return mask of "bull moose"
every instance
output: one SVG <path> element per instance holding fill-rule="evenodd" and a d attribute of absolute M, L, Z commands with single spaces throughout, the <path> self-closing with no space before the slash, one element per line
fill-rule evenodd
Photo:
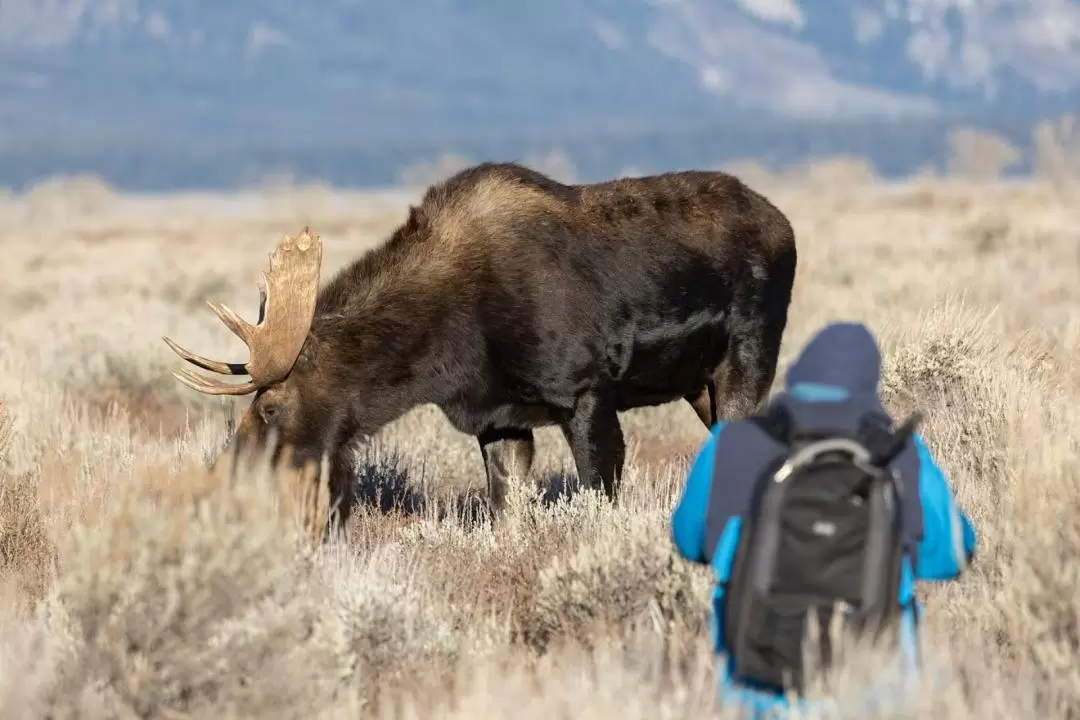
<path fill-rule="evenodd" d="M 271 430 L 298 463 L 328 459 L 330 488 L 342 527 L 350 515 L 354 472 L 353 443 L 420 404 L 435 403 L 454 427 L 477 437 L 487 475 L 488 503 L 493 519 L 501 515 L 509 472 L 527 473 L 533 461 L 533 428 L 558 424 L 570 446 L 581 483 L 616 501 L 626 452 L 618 412 L 685 398 L 705 425 L 753 411 L 772 385 L 791 298 L 797 261 L 793 228 L 777 206 L 733 176 L 719 171 L 684 171 L 586 184 L 564 184 L 517 163 L 481 163 L 432 186 L 385 243 L 353 261 L 320 290 L 321 240 L 308 229 L 279 241 L 263 280 L 258 324 L 251 325 L 223 304 L 208 303 L 220 320 L 249 346 L 250 359 L 244 364 L 207 360 L 164 338 L 173 351 L 197 367 L 225 375 L 248 375 L 249 381 L 233 385 L 183 369 L 173 375 L 192 389 L 214 395 L 255 395 L 238 426 L 232 445 L 264 447 Z"/>

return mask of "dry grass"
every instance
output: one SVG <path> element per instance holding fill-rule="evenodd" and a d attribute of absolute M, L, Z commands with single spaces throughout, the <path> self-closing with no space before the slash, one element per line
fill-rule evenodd
<path fill-rule="evenodd" d="M 667 522 L 691 454 L 706 434 L 688 407 L 676 405 L 624 415 L 630 446 L 626 503 L 614 510 L 588 494 L 537 502 L 546 483 L 570 466 L 568 449 L 556 432 L 540 432 L 537 477 L 516 487 L 507 521 L 494 532 L 443 510 L 463 507 L 483 484 L 480 452 L 429 408 L 419 408 L 384 430 L 374 441 L 359 475 L 373 503 L 351 522 L 348 544 L 312 549 L 296 519 L 295 485 L 255 467 L 231 482 L 206 472 L 238 407 L 185 391 L 166 374 L 176 361 L 159 338 L 166 333 L 210 355 L 241 355 L 242 347 L 201 304 L 214 296 L 249 314 L 258 302 L 254 281 L 274 240 L 309 223 L 325 237 L 328 272 L 379 240 L 403 215 L 404 199 L 274 189 L 265 197 L 120 198 L 96 187 L 89 201 L 56 191 L 3 200 L 4 285 L 0 288 L 0 481 L 0 718 L 360 717 L 673 718 L 716 716 L 707 628 L 710 573 L 674 558 Z M 929 417 L 924 431 L 980 531 L 980 556 L 961 584 L 927 588 L 928 642 L 938 683 L 891 712 L 943 718 L 1058 716 L 1080 705 L 1080 525 L 1080 243 L 1080 212 L 1058 192 L 1038 186 L 937 183 L 896 189 L 854 184 L 831 193 L 787 185 L 774 195 L 796 224 L 801 261 L 782 365 L 818 326 L 836 317 L 863 319 L 875 328 L 885 348 L 887 401 L 900 413 L 917 403 Z M 853 708 L 859 697 L 853 673 L 836 693 Z"/>

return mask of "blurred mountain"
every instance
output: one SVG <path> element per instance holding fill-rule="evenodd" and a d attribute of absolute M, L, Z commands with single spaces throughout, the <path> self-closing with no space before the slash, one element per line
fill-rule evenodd
<path fill-rule="evenodd" d="M 480 158 L 520 159 L 531 154 L 565 149 L 584 177 L 610 174 L 628 166 L 644 169 L 714 165 L 727 157 L 761 156 L 778 161 L 819 153 L 847 152 L 868 155 L 884 172 L 901 171 L 940 158 L 943 128 L 958 123 L 983 126 L 1024 142 L 1034 121 L 1080 106 L 1080 0 L 519 0 L 483 3 L 460 0 L 350 0 L 226 2 L 219 0 L 0 0 L 0 184 L 19 185 L 51 172 L 89 170 L 134 188 L 235 184 L 278 169 L 349 184 L 393 183 L 403 167 L 450 152 Z"/>

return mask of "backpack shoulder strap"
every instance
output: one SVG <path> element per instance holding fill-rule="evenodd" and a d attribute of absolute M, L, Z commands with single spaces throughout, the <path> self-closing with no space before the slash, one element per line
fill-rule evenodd
<path fill-rule="evenodd" d="M 761 413 L 748 416 L 745 419 L 757 427 L 773 440 L 783 445 L 786 449 L 790 449 L 795 435 L 795 425 L 790 412 L 783 405 L 774 404 Z"/>
<path fill-rule="evenodd" d="M 745 416 L 721 431 L 714 449 L 714 461 L 706 512 L 703 546 L 705 556 L 711 560 L 728 521 L 732 517 L 744 517 L 753 512 L 759 493 L 760 473 L 774 471 L 790 452 L 790 418 L 787 410 L 779 406 L 774 406 L 761 413 Z M 778 451 L 770 440 L 782 445 Z M 762 438 L 754 429 L 761 431 L 766 437 Z"/>
<path fill-rule="evenodd" d="M 897 457 L 922 421 L 922 415 L 916 409 L 895 431 L 887 424 L 888 420 L 875 414 L 864 416 L 856 435 L 860 442 L 866 447 L 870 454 L 869 464 L 878 468 L 884 468 Z"/>

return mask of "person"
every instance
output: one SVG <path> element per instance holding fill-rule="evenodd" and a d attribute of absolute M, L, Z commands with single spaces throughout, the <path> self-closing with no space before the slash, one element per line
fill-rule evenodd
<path fill-rule="evenodd" d="M 745 418 L 715 424 L 697 455 L 671 519 L 672 538 L 678 554 L 690 562 L 710 565 L 717 576 L 713 597 L 713 647 L 718 656 L 723 655 L 720 670 L 721 702 L 737 704 L 761 716 L 783 716 L 792 696 L 733 679 L 724 641 L 723 599 L 739 537 L 740 518 L 749 508 L 755 481 L 780 450 L 760 426 Z M 781 405 L 800 428 L 850 426 L 868 414 L 889 420 L 878 394 L 881 360 L 876 341 L 866 327 L 857 323 L 830 323 L 811 339 L 785 375 L 785 388 L 766 403 L 765 411 Z M 918 670 L 916 619 L 921 609 L 914 595 L 914 580 L 945 581 L 957 579 L 974 557 L 976 537 L 970 518 L 958 508 L 949 485 L 919 434 L 915 432 L 890 464 L 909 488 L 913 480 L 918 483 L 917 501 L 904 503 L 901 523 L 915 548 L 913 564 L 902 571 L 898 598 L 904 610 L 901 649 L 904 667 Z"/>

